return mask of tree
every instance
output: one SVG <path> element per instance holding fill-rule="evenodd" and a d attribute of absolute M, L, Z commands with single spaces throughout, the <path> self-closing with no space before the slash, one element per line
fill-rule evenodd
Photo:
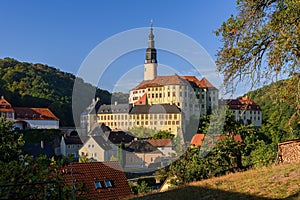
<path fill-rule="evenodd" d="M 155 135 L 153 135 L 152 139 L 173 139 L 175 135 L 173 133 L 172 135 L 170 131 L 162 130 L 160 130 L 156 132 Z"/>
<path fill-rule="evenodd" d="M 12 130 L 12 122 L 7 122 L 5 118 L 1 117 L 0 120 L 0 162 L 9 162 L 13 160 L 19 159 L 19 157 L 21 154 L 21 149 L 24 144 L 23 136 L 21 133 Z"/>
<path fill-rule="evenodd" d="M 136 137 L 141 138 L 147 138 L 151 137 L 155 134 L 155 130 L 141 126 L 133 126 L 135 127 L 131 127 L 128 131 L 135 135 Z"/>
<path fill-rule="evenodd" d="M 229 88 L 242 80 L 250 80 L 253 86 L 258 86 L 262 81 L 269 80 L 275 76 L 286 74 L 292 76 L 299 72 L 300 46 L 300 0 L 237 0 L 237 4 L 239 9 L 236 16 L 232 15 L 221 26 L 216 32 L 216 36 L 221 36 L 223 44 L 221 49 L 217 53 L 217 68 L 224 76 L 225 85 Z M 298 88 L 298 95 L 300 89 Z"/>
<path fill-rule="evenodd" d="M 63 180 L 64 178 L 60 171 L 56 161 L 53 159 L 49 160 L 46 156 L 42 156 L 35 158 L 23 154 L 22 149 L 24 142 L 22 133 L 17 131 L 12 131 L 12 122 L 7 122 L 4 118 L 0 118 L 0 191 L 0 199 L 58 199 L 59 196 L 64 199 L 70 198 L 70 191 L 67 186 L 62 185 Z"/>
<path fill-rule="evenodd" d="M 125 165 L 125 157 L 124 159 L 125 155 L 124 151 L 125 147 L 125 145 L 122 141 L 118 146 L 118 150 L 117 159 L 121 166 L 124 167 Z"/>

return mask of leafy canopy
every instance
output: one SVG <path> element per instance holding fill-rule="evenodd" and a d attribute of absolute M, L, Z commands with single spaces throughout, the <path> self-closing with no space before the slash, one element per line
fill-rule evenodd
<path fill-rule="evenodd" d="M 300 44 L 300 0 L 237 0 L 238 12 L 236 16 L 231 15 L 229 19 L 222 24 L 220 28 L 216 31 L 216 36 L 221 36 L 223 44 L 221 49 L 217 53 L 217 68 L 224 76 L 225 85 L 230 89 L 234 90 L 237 83 L 241 80 L 250 80 L 253 86 L 258 86 L 263 81 L 268 81 L 277 76 L 285 74 L 291 76 L 299 72 Z"/>

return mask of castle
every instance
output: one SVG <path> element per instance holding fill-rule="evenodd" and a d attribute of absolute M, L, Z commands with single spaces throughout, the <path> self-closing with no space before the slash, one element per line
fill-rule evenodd
<path fill-rule="evenodd" d="M 157 51 L 156 51 L 152 24 L 151 23 L 148 44 L 146 51 L 146 57 L 144 65 L 144 80 L 129 92 L 129 103 L 125 104 L 99 105 L 99 100 L 94 100 L 92 104 L 81 116 L 81 126 L 87 130 L 87 133 L 91 131 L 95 125 L 103 123 L 108 126 L 113 130 L 116 129 L 126 131 L 132 127 L 137 126 L 141 126 L 155 130 L 166 130 L 175 135 L 180 134 L 184 134 L 186 130 L 186 125 L 191 118 L 198 119 L 201 115 L 209 114 L 211 110 L 218 107 L 219 91 L 205 78 L 199 79 L 194 76 L 183 76 L 176 74 L 169 76 L 157 76 L 157 69 L 158 65 L 157 60 Z M 96 107 L 96 113 L 94 111 Z"/>

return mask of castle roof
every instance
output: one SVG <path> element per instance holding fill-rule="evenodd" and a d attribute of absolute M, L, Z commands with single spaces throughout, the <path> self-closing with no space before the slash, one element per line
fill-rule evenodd
<path fill-rule="evenodd" d="M 151 105 L 137 105 L 135 106 L 131 109 L 130 114 L 155 114 L 174 113 L 174 114 L 181 113 L 181 110 L 177 106 L 172 104 L 173 105 L 167 104 L 155 104 Z"/>
<path fill-rule="evenodd" d="M 150 87 L 158 87 L 168 85 L 189 85 L 192 87 L 197 87 L 211 89 L 216 89 L 206 78 L 202 78 L 200 81 L 194 76 L 180 76 L 176 74 L 169 76 L 158 76 L 153 80 L 145 80 L 143 81 L 134 88 L 133 90 L 137 90 L 144 89 Z"/>
<path fill-rule="evenodd" d="M 97 113 L 99 114 L 103 114 L 103 113 L 107 114 L 116 113 L 129 113 L 129 112 L 132 107 L 132 105 L 130 104 L 113 104 L 111 105 L 101 105 L 100 108 L 99 108 Z"/>
<path fill-rule="evenodd" d="M 175 74 L 171 76 L 158 76 L 153 80 L 145 80 L 143 81 L 134 88 L 134 90 L 144 89 L 148 87 L 156 87 L 168 85 L 187 85 L 188 83 L 185 79 L 176 74 Z"/>

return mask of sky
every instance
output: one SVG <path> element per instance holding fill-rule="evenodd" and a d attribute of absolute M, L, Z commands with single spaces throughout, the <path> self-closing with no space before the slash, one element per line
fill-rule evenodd
<path fill-rule="evenodd" d="M 77 75 L 90 54 L 105 41 L 121 33 L 140 28 L 148 28 L 152 18 L 156 44 L 158 51 L 159 74 L 164 75 L 172 72 L 185 73 L 192 75 L 194 71 L 192 67 L 184 68 L 191 63 L 174 54 L 159 48 L 159 41 L 160 37 L 158 29 L 163 28 L 181 33 L 192 39 L 201 46 L 206 53 L 215 61 L 217 51 L 221 46 L 220 38 L 216 37 L 214 32 L 230 15 L 236 12 L 235 0 L 212 0 L 208 1 L 200 0 L 179 1 L 175 0 L 154 0 L 150 1 L 136 0 L 85 1 L 73 0 L 60 1 L 56 0 L 47 1 L 33 0 L 22 1 L 10 0 L 0 0 L 0 58 L 11 57 L 21 61 L 46 64 L 67 72 Z M 126 92 L 126 90 L 143 79 L 142 69 L 145 57 L 145 49 L 137 49 L 118 57 L 110 62 L 110 67 L 106 68 L 104 74 L 99 75 L 98 86 L 103 89 Z M 127 42 L 122 42 L 113 46 L 107 47 L 108 51 L 114 52 Z M 99 66 L 105 54 L 96 55 L 100 61 L 88 70 L 92 71 Z M 145 48 L 147 48 L 148 32 L 144 37 Z M 134 74 L 135 76 L 129 78 L 127 74 Z M 124 80 L 131 84 L 125 86 Z M 129 42 L 135 42 L 133 37 Z M 174 39 L 174 44 L 179 42 Z M 88 82 L 95 82 L 86 80 Z"/>

